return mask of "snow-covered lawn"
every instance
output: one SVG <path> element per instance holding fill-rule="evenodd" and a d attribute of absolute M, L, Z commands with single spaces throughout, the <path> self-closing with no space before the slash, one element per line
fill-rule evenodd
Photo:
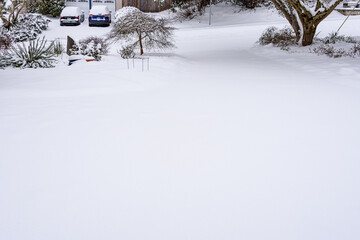
<path fill-rule="evenodd" d="M 62 63 L 52 69 L 8 69 L 0 72 L 0 239 L 9 240 L 120 240 L 270 240 L 329 240 L 358 239 L 360 235 L 360 70 L 359 59 L 346 58 L 336 59 L 308 54 L 307 50 L 292 54 L 270 47 L 259 47 L 255 43 L 264 29 L 272 25 L 282 27 L 287 23 L 273 13 L 262 10 L 253 13 L 233 14 L 229 8 L 215 10 L 212 27 L 208 27 L 206 16 L 197 21 L 178 23 L 176 34 L 177 49 L 159 54 L 150 54 L 150 70 L 142 72 L 139 59 L 128 70 L 127 63 L 116 52 L 117 46 L 113 44 L 111 53 L 100 62 L 77 63 L 69 67 Z M 72 36 L 77 40 L 92 35 L 104 36 L 111 28 L 88 28 L 86 24 L 78 27 L 60 27 L 56 19 L 45 34 L 50 39 Z M 319 28 L 321 37 L 337 29 L 345 17 L 334 12 Z M 340 33 L 359 37 L 360 16 L 350 18 Z"/>

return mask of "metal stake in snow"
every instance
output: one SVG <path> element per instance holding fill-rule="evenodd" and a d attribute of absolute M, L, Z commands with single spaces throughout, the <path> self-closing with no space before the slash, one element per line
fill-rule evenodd
<path fill-rule="evenodd" d="M 209 13 L 209 25 L 211 25 L 211 21 L 212 9 L 212 0 L 210 0 L 210 4 Z"/>

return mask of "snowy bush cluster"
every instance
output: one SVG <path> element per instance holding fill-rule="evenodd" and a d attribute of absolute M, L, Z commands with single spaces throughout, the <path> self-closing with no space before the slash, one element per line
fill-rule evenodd
<path fill-rule="evenodd" d="M 265 0 L 229 0 L 232 4 L 237 5 L 243 8 L 244 9 L 254 9 L 258 7 L 261 7 L 266 2 L 268 2 Z"/>
<path fill-rule="evenodd" d="M 0 34 L 6 36 L 16 42 L 20 42 L 37 39 L 38 35 L 42 33 L 42 31 L 46 30 L 50 21 L 49 19 L 41 15 L 37 14 L 21 14 L 18 18 L 17 22 L 15 25 L 11 26 L 9 30 L 5 28 L 1 27 L 0 28 Z"/>
<path fill-rule="evenodd" d="M 332 58 L 347 57 L 360 57 L 360 42 L 352 38 L 342 35 L 338 35 L 337 33 L 333 33 L 328 36 L 324 38 L 315 38 L 313 47 L 310 48 L 310 52 L 320 55 L 324 55 L 328 56 Z M 271 44 L 276 47 L 279 47 L 283 50 L 289 50 L 293 46 L 297 46 L 296 37 L 292 29 L 287 27 L 280 30 L 274 27 L 270 27 L 264 31 L 260 38 L 258 42 L 261 45 L 267 45 Z"/>
<path fill-rule="evenodd" d="M 177 18 L 179 21 L 188 20 L 195 18 L 195 17 L 203 14 L 207 5 L 210 3 L 210 0 L 174 0 L 172 4 L 172 10 L 177 13 Z"/>
<path fill-rule="evenodd" d="M 96 61 L 100 61 L 101 60 L 101 56 L 107 54 L 108 52 L 109 46 L 106 40 L 102 38 L 96 37 L 89 37 L 87 38 L 79 41 L 79 43 L 74 45 L 72 49 L 71 50 L 72 55 L 82 55 L 92 57 L 94 57 Z"/>
<path fill-rule="evenodd" d="M 259 39 L 258 43 L 261 45 L 267 45 L 271 44 L 274 46 L 279 47 L 283 50 L 289 50 L 289 46 L 294 45 L 296 45 L 296 37 L 294 32 L 291 28 L 287 27 L 283 28 L 284 29 L 279 29 L 275 27 L 268 27 L 263 33 Z"/>
<path fill-rule="evenodd" d="M 20 68 L 45 68 L 54 67 L 54 63 L 57 61 L 56 56 L 54 49 L 54 42 L 49 43 L 43 38 L 30 41 L 28 44 L 23 43 L 11 48 L 7 51 L 0 55 L 0 68 L 5 68 L 10 66 Z"/>
<path fill-rule="evenodd" d="M 348 36 L 340 35 L 337 33 L 332 33 L 328 36 L 322 39 L 318 39 L 325 44 L 335 44 L 340 42 L 351 43 L 357 43 L 357 41 L 353 38 Z"/>
<path fill-rule="evenodd" d="M 320 45 L 312 48 L 311 47 L 310 52 L 315 53 L 319 55 L 324 55 L 328 56 L 332 58 L 347 57 L 360 57 L 360 42 L 350 37 L 342 35 L 338 35 L 337 33 L 333 33 L 328 36 L 322 39 L 316 39 L 317 42 L 320 42 Z"/>
<path fill-rule="evenodd" d="M 181 21 L 190 20 L 196 17 L 204 14 L 206 7 L 210 5 L 210 0 L 172 0 L 172 11 L 176 13 L 175 19 Z M 253 9 L 263 6 L 269 6 L 269 1 L 265 0 L 212 0 L 212 4 L 224 3 L 229 4 L 235 5 L 240 7 L 240 10 Z"/>
<path fill-rule="evenodd" d="M 144 54 L 144 49 L 151 50 L 160 50 L 174 47 L 173 38 L 172 39 L 174 27 L 166 26 L 168 22 L 164 19 L 158 19 L 148 14 L 146 14 L 134 7 L 125 7 L 116 12 L 115 23 L 109 35 L 109 39 L 122 42 L 123 47 L 120 51 L 121 55 L 127 57 L 133 55 L 134 49 L 140 49 L 140 55 Z"/>

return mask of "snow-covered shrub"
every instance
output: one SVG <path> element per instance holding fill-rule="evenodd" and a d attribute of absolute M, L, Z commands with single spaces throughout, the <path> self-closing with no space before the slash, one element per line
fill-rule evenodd
<path fill-rule="evenodd" d="M 46 30 L 50 21 L 49 19 L 41 15 L 37 14 L 21 14 L 18 19 L 18 20 L 17 24 L 13 26 L 10 30 L 12 34 L 14 37 L 15 41 L 19 42 L 23 41 L 32 40 L 36 39 L 38 35 L 42 33 L 42 31 Z"/>
<path fill-rule="evenodd" d="M 15 25 L 11 26 L 9 30 L 2 28 L 1 31 L 11 36 L 12 39 L 16 42 L 21 42 L 31 40 L 33 40 L 37 38 L 39 34 L 41 34 L 43 30 L 46 30 L 50 21 L 49 19 L 41 15 L 37 14 L 21 14 L 18 18 L 17 22 Z"/>
<path fill-rule="evenodd" d="M 71 50 L 71 54 L 74 55 L 83 55 L 87 56 L 94 57 L 96 61 L 100 61 L 101 60 L 101 56 L 106 54 L 108 53 L 109 45 L 105 39 L 97 37 L 89 37 L 87 38 L 79 41 L 79 43 L 74 45 L 72 49 Z"/>
<path fill-rule="evenodd" d="M 91 36 L 87 38 L 79 41 L 80 45 L 86 45 L 92 42 L 96 45 L 100 44 L 100 54 L 102 55 L 106 55 L 108 53 L 109 49 L 109 44 L 107 40 L 103 38 L 92 36 Z"/>
<path fill-rule="evenodd" d="M 310 49 L 310 52 L 315 53 L 319 55 L 324 55 L 328 56 L 332 58 L 347 57 L 360 57 L 360 43 L 356 43 L 351 47 L 346 49 L 342 47 L 335 47 L 335 45 L 326 44 L 322 44 L 316 47 Z"/>
<path fill-rule="evenodd" d="M 338 42 L 354 43 L 358 43 L 357 42 L 354 38 L 348 36 L 340 35 L 339 36 L 337 32 L 333 33 L 332 33 L 328 36 L 320 40 L 325 44 L 334 44 Z"/>
<path fill-rule="evenodd" d="M 258 43 L 261 45 L 265 45 L 272 44 L 277 47 L 279 47 L 284 50 L 288 50 L 288 47 L 292 45 L 296 45 L 296 37 L 292 29 L 288 27 L 281 29 L 280 30 L 275 27 L 268 27 L 263 33 L 259 39 Z"/>
<path fill-rule="evenodd" d="M 12 56 L 6 51 L 0 54 L 0 69 L 3 69 L 9 66 L 11 66 L 12 61 L 10 60 L 12 60 Z"/>
<path fill-rule="evenodd" d="M 164 19 L 157 19 L 150 15 L 146 14 L 142 12 L 138 9 L 133 7 L 125 7 L 117 11 L 115 18 L 115 23 L 109 35 L 109 39 L 112 39 L 114 41 L 120 41 L 123 43 L 123 47 L 130 47 L 134 49 L 138 48 L 140 51 L 140 55 L 144 54 L 144 49 L 152 50 L 161 49 L 171 48 L 175 46 L 172 37 L 174 28 L 167 25 L 167 21 Z"/>
<path fill-rule="evenodd" d="M 174 0 L 172 3 L 172 8 L 173 12 L 177 12 L 177 19 L 180 21 L 186 20 L 190 20 L 194 18 L 203 14 L 205 10 L 206 6 L 208 6 L 210 2 L 210 0 Z"/>
<path fill-rule="evenodd" d="M 332 58 L 347 57 L 359 57 L 360 55 L 360 42 L 351 37 L 342 35 L 338 35 L 338 33 L 332 33 L 327 36 L 327 37 L 320 39 L 315 39 L 321 44 L 317 46 L 310 49 L 310 52 L 315 53 L 319 55 L 324 55 L 328 56 Z"/>
<path fill-rule="evenodd" d="M 341 48 L 338 48 L 338 49 L 333 46 L 325 44 L 323 44 L 319 46 L 312 49 L 311 48 L 311 52 L 315 53 L 319 55 L 326 55 L 333 58 L 337 58 L 345 56 L 348 56 L 348 54 L 345 49 Z"/>
<path fill-rule="evenodd" d="M 100 61 L 101 59 L 101 45 L 99 44 L 95 45 L 95 44 L 93 41 L 88 44 L 84 45 L 77 45 L 79 44 L 74 45 L 72 49 L 69 51 L 71 51 L 71 55 L 82 55 L 92 57 L 97 61 Z"/>
<path fill-rule="evenodd" d="M 352 57 L 360 57 L 360 42 L 359 42 L 355 44 L 354 45 L 350 50 L 349 52 Z"/>
<path fill-rule="evenodd" d="M 177 11 L 177 14 L 176 19 L 180 21 L 189 20 L 190 20 L 200 15 L 200 13 L 197 9 L 196 6 L 187 5 Z"/>
<path fill-rule="evenodd" d="M 56 61 L 54 50 L 52 41 L 49 45 L 45 39 L 46 38 L 41 38 L 43 39 L 38 39 L 31 41 L 27 44 L 23 43 L 11 48 L 10 50 L 6 52 L 2 58 L 1 62 L 3 67 L 10 66 L 21 68 L 47 68 L 54 67 L 53 65 Z"/>
<path fill-rule="evenodd" d="M 230 0 L 231 3 L 235 5 L 237 5 L 245 9 L 254 9 L 258 7 L 260 7 L 264 4 L 265 0 Z"/>
<path fill-rule="evenodd" d="M 38 0 L 36 1 L 31 1 L 29 5 L 29 11 L 35 13 L 40 13 L 44 15 L 50 15 L 53 17 L 61 16 L 60 15 L 61 12 L 65 6 L 65 1 L 63 0 Z"/>

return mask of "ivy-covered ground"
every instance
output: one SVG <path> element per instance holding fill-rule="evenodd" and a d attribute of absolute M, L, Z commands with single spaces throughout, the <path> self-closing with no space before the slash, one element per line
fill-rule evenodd
<path fill-rule="evenodd" d="M 78 62 L 68 67 L 66 56 L 54 69 L 0 69 L 0 239 L 55 240 L 131 239 L 136 240 L 210 240 L 227 239 L 328 240 L 355 239 L 359 236 L 360 196 L 360 67 L 358 58 L 332 58 L 310 54 L 308 48 L 300 48 L 295 52 L 289 52 L 268 46 L 264 47 L 254 44 L 268 26 L 282 27 L 287 23 L 275 13 L 262 9 L 256 12 L 234 13 L 232 7 L 214 7 L 213 25 L 209 28 L 206 15 L 188 22 L 176 23 L 176 49 L 160 53 L 149 53 L 145 56 L 150 58 L 149 69 L 142 70 L 141 60 L 130 61 L 129 66 L 117 53 L 118 44 L 113 44 L 109 54 L 99 62 Z M 78 27 L 60 27 L 57 19 L 44 34 L 49 39 L 60 38 L 63 42 L 68 34 L 76 40 L 95 35 L 104 36 L 111 28 L 90 28 L 85 24 Z M 319 36 L 323 37 L 336 30 L 345 18 L 334 12 L 319 28 Z M 359 38 L 360 16 L 350 18 L 339 33 Z"/>

